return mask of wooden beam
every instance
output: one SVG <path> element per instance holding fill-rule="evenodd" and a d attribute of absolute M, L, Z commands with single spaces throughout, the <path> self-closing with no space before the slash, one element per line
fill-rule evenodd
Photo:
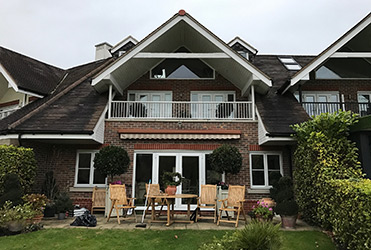
<path fill-rule="evenodd" d="M 330 56 L 330 58 L 371 58 L 371 52 L 337 52 Z"/>
<path fill-rule="evenodd" d="M 159 53 L 145 52 L 141 52 L 136 54 L 133 58 L 159 58 L 163 59 L 164 58 L 170 58 L 191 59 L 200 59 L 198 58 L 207 59 L 205 58 L 214 59 L 220 59 L 231 58 L 225 53 Z"/>

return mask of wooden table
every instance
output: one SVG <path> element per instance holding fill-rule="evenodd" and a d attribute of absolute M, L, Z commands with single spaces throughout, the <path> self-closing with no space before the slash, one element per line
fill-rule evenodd
<path fill-rule="evenodd" d="M 172 195 L 162 194 L 160 195 L 152 195 L 148 196 L 149 201 L 152 209 L 151 212 L 151 222 L 163 222 L 165 221 L 156 219 L 155 208 L 155 201 L 156 199 L 160 199 L 164 201 L 166 203 L 167 207 L 167 221 L 166 226 L 169 226 L 175 222 L 188 223 L 192 223 L 194 222 L 190 220 L 190 203 L 192 198 L 196 198 L 199 196 L 195 194 L 178 194 Z M 187 199 L 187 215 L 188 219 L 187 221 L 183 220 L 174 220 L 174 209 L 175 199 L 178 198 Z"/>

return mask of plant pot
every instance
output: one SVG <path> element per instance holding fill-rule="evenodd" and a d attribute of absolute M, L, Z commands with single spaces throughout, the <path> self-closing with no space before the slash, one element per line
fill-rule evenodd
<path fill-rule="evenodd" d="M 56 208 L 53 206 L 46 206 L 44 210 L 44 217 L 54 217 L 56 213 Z"/>
<path fill-rule="evenodd" d="M 40 214 L 35 216 L 34 216 L 32 220 L 33 225 L 34 224 L 37 224 L 41 222 L 44 216 L 44 214 Z"/>
<path fill-rule="evenodd" d="M 290 216 L 284 215 L 280 215 L 281 217 L 282 227 L 285 228 L 295 228 L 297 217 L 297 215 Z"/>
<path fill-rule="evenodd" d="M 66 219 L 66 213 L 65 212 L 61 213 L 63 212 L 59 213 L 58 214 L 58 220 L 62 220 Z"/>
<path fill-rule="evenodd" d="M 22 231 L 25 225 L 25 221 L 21 220 L 17 220 L 19 221 L 11 221 L 7 223 L 8 230 L 11 232 L 17 232 Z"/>
<path fill-rule="evenodd" d="M 167 189 L 166 187 L 165 192 L 169 195 L 175 195 L 177 188 L 176 186 L 167 186 Z"/>

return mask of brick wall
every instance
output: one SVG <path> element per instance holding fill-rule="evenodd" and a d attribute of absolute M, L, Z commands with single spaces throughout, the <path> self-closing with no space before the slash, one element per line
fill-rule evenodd
<path fill-rule="evenodd" d="M 346 79 L 338 80 L 320 80 L 311 80 L 305 83 L 302 87 L 302 91 L 339 91 L 340 95 L 344 94 L 345 101 L 357 102 L 357 91 L 371 91 L 371 80 L 344 80 Z"/>

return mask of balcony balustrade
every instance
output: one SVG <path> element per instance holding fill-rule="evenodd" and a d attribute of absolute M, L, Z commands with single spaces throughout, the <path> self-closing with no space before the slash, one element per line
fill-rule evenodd
<path fill-rule="evenodd" d="M 167 101 L 148 101 L 144 102 L 140 101 L 111 101 L 111 110 L 110 119 L 117 119 L 123 118 L 132 119 L 149 119 L 182 120 L 253 120 L 253 106 L 251 101 L 245 102 L 191 102 L 175 101 L 171 102 Z"/>
<path fill-rule="evenodd" d="M 8 116 L 12 113 L 19 109 L 20 108 L 13 108 L 15 109 L 4 110 L 0 110 L 0 120 Z"/>
<path fill-rule="evenodd" d="M 348 102 L 347 102 L 303 102 L 301 103 L 303 107 L 310 116 L 316 116 L 322 113 L 333 113 L 339 110 L 351 111 L 360 115 L 361 116 L 370 115 L 371 113 L 371 103 Z"/>

